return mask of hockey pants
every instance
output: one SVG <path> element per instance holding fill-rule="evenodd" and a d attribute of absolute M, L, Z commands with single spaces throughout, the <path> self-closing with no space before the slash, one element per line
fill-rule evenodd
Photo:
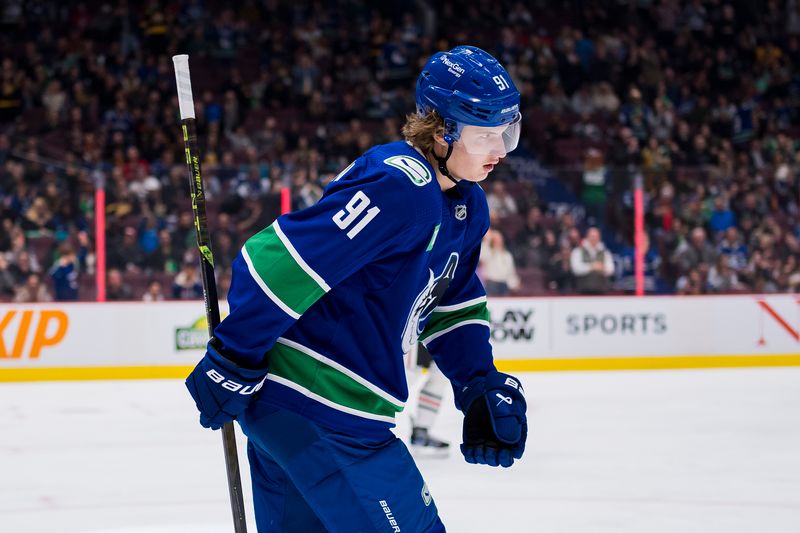
<path fill-rule="evenodd" d="M 364 438 L 337 432 L 324 428 L 301 416 L 280 408 L 259 402 L 258 409 L 251 409 L 239 420 L 248 440 L 248 456 L 251 472 L 258 533 L 394 533 L 444 533 L 445 529 L 421 475 L 405 445 L 388 429 L 380 437 Z"/>

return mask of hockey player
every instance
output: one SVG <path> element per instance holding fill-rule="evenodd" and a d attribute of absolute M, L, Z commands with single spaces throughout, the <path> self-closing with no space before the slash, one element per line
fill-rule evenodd
<path fill-rule="evenodd" d="M 407 374 L 409 385 L 413 379 L 421 381 L 416 399 L 416 413 L 411 417 L 412 429 L 409 441 L 409 447 L 413 456 L 421 458 L 443 458 L 449 456 L 450 444 L 433 436 L 430 431 L 439 413 L 447 385 L 447 380 L 433 361 L 431 355 L 420 342 L 413 357 L 414 361 L 413 367 Z"/>
<path fill-rule="evenodd" d="M 373 147 L 332 180 L 318 204 L 282 217 L 247 241 L 234 262 L 229 296 L 230 313 L 217 328 L 204 356 L 185 382 L 199 410 L 201 425 L 215 429 L 236 418 L 247 438 L 258 532 L 441 532 L 445 530 L 431 496 L 406 446 L 389 430 L 408 397 L 403 356 L 420 339 L 453 386 L 455 404 L 464 414 L 462 452 L 467 462 L 507 467 L 523 455 L 527 433 L 526 404 L 519 380 L 494 369 L 485 293 L 475 273 L 482 237 L 490 225 L 486 199 L 478 185 L 517 144 L 520 130 L 519 93 L 505 69 L 484 50 L 462 46 L 433 55 L 423 68 L 416 87 L 417 113 L 409 116 L 403 130 L 406 141 Z"/>

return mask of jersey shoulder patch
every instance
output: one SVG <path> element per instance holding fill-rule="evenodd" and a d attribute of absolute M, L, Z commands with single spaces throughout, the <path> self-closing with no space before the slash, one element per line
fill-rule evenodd
<path fill-rule="evenodd" d="M 441 221 L 441 194 L 434 178 L 433 169 L 415 149 L 403 141 L 373 147 L 342 172 L 340 177 L 328 184 L 325 192 L 326 196 L 350 190 L 362 190 L 370 199 L 370 207 L 377 206 L 387 215 L 413 220 L 414 224 L 432 228 Z M 426 228 L 426 239 L 431 235 Z"/>
<path fill-rule="evenodd" d="M 394 155 L 384 159 L 383 163 L 398 169 L 404 173 L 411 181 L 415 185 L 421 187 L 430 183 L 433 178 L 432 174 L 427 165 L 414 157 L 409 155 Z"/>

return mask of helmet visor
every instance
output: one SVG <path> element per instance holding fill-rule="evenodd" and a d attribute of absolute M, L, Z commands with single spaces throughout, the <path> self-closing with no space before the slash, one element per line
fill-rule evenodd
<path fill-rule="evenodd" d="M 519 140 L 521 128 L 521 114 L 518 114 L 512 122 L 499 126 L 489 127 L 459 124 L 460 131 L 458 140 L 468 153 L 475 155 L 496 155 L 502 157 L 516 148 Z"/>

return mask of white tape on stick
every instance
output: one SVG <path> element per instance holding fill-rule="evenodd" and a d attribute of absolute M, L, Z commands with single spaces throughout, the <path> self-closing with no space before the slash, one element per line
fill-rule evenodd
<path fill-rule="evenodd" d="M 185 54 L 172 56 L 175 72 L 181 120 L 190 119 L 194 119 L 195 115 L 189 67 L 189 56 Z"/>

